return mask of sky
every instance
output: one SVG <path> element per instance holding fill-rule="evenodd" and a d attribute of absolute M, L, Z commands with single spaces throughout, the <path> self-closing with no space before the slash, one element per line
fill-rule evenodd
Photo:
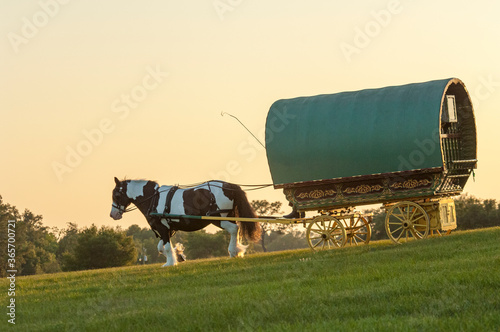
<path fill-rule="evenodd" d="M 4 202 L 43 216 L 44 226 L 64 228 L 70 221 L 83 228 L 92 224 L 127 227 L 135 223 L 145 228 L 148 224 L 139 212 L 133 211 L 117 222 L 109 217 L 114 177 L 151 179 L 165 185 L 198 183 L 213 178 L 241 184 L 272 184 L 264 148 L 234 119 L 222 112 L 236 116 L 257 136 L 263 140 L 266 115 L 272 103 L 278 99 L 357 90 L 456 77 L 464 82 L 473 100 L 478 134 L 478 168 L 475 172 L 475 182 L 470 179 L 463 191 L 480 198 L 500 199 L 498 188 L 500 100 L 500 2 L 492 0 L 464 1 L 361 0 L 357 1 L 295 0 L 198 0 L 194 1 L 68 0 L 1 1 L 0 6 L 0 165 L 0 193 Z M 288 209 L 282 190 L 267 189 L 248 193 L 249 198 L 283 202 L 285 213 Z"/>

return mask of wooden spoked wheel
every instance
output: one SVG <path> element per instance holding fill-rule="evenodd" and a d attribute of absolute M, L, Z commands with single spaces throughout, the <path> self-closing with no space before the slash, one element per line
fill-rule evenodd
<path fill-rule="evenodd" d="M 307 227 L 306 236 L 309 245 L 312 250 L 321 250 L 345 246 L 346 240 L 346 231 L 344 225 L 337 219 L 331 216 L 323 215 L 314 218 Z"/>
<path fill-rule="evenodd" d="M 422 239 L 428 236 L 430 228 L 430 223 L 428 214 L 421 206 L 413 202 L 408 201 L 404 201 L 396 204 L 388 209 L 385 221 L 385 226 L 387 234 L 392 241 L 396 243 L 407 242 L 413 239 Z"/>
<path fill-rule="evenodd" d="M 347 239 L 347 245 L 353 245 L 368 244 L 370 240 L 371 236 L 371 227 L 368 221 L 365 217 L 359 216 L 352 216 L 348 219 L 345 219 Z"/>

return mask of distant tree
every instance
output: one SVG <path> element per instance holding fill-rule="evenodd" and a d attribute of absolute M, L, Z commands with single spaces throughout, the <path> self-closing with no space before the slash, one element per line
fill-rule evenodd
<path fill-rule="evenodd" d="M 21 215 L 16 207 L 3 203 L 0 195 L 0 248 L 4 248 L 0 253 L 0 258 L 3 262 L 7 262 L 8 220 L 15 220 L 15 242 L 11 243 L 15 245 L 15 267 L 18 275 L 29 275 L 41 273 L 51 273 L 60 271 L 59 263 L 56 258 L 56 254 L 58 246 L 56 236 L 46 227 L 42 223 L 42 216 L 34 214 L 27 209 Z M 5 271 L 3 268 L 0 275 L 5 277 Z"/>
<path fill-rule="evenodd" d="M 126 231 L 127 236 L 132 236 L 134 240 L 137 252 L 137 263 L 142 264 L 149 263 L 147 264 L 163 262 L 165 261 L 165 257 L 159 253 L 157 249 L 157 245 L 159 240 L 156 236 L 154 232 L 149 228 L 141 228 L 137 225 L 133 224 Z M 147 257 L 145 261 L 145 256 Z"/>
<path fill-rule="evenodd" d="M 462 230 L 498 226 L 500 226 L 500 211 L 498 203 L 493 199 L 488 199 L 482 200 L 470 195 L 465 194 L 455 199 L 456 214 L 457 220 L 457 227 Z"/>
<path fill-rule="evenodd" d="M 19 265 L 18 272 L 23 275 L 30 275 L 42 273 L 52 273 L 60 271 L 59 263 L 56 258 L 56 254 L 58 249 L 58 245 L 56 236 L 50 232 L 48 227 L 43 226 L 42 221 L 42 216 L 34 214 L 26 209 L 17 223 L 16 238 L 16 243 L 17 249 L 16 260 Z"/>
<path fill-rule="evenodd" d="M 165 263 L 166 259 L 164 255 L 159 253 L 157 247 L 159 240 L 159 239 L 155 237 L 154 233 L 150 230 L 147 230 L 153 235 L 151 236 L 153 237 L 142 240 L 141 239 L 142 251 L 147 257 L 147 261 L 145 262 L 140 262 L 142 263 L 146 263 L 150 264 L 157 263 L 161 263 L 159 262 Z"/>
<path fill-rule="evenodd" d="M 179 242 L 183 244 L 185 248 L 184 252 L 188 260 L 205 258 L 222 257 L 228 256 L 229 234 L 224 231 L 220 231 L 213 234 L 208 233 L 204 230 L 193 232 L 179 232 L 173 237 L 173 244 Z"/>
<path fill-rule="evenodd" d="M 78 233 L 76 246 L 73 251 L 69 251 L 64 254 L 63 259 L 64 265 L 63 270 L 78 270 L 93 269 L 129 265 L 133 264 L 136 260 L 137 255 L 135 245 L 132 237 L 126 235 L 124 231 L 103 226 L 99 230 L 95 225 L 84 229 Z"/>
<path fill-rule="evenodd" d="M 20 215 L 18 211 L 15 207 L 3 202 L 0 195 L 0 249 L 1 247 L 0 254 L 0 260 L 3 264 L 7 264 L 8 255 L 7 257 L 8 251 L 7 252 L 8 245 L 8 220 L 20 220 Z M 3 268 L 0 271 L 0 277 L 5 277 L 7 269 Z"/>
<path fill-rule="evenodd" d="M 377 240 L 388 239 L 388 237 L 385 228 L 385 220 L 386 214 L 384 210 L 382 209 L 373 209 L 365 212 L 369 213 L 373 213 L 373 219 L 371 224 L 372 230 L 371 240 Z"/>
<path fill-rule="evenodd" d="M 135 238 L 136 237 L 141 235 L 142 231 L 141 227 L 136 224 L 134 224 L 128 227 L 126 231 L 125 231 L 127 236 L 131 236 Z"/>
<path fill-rule="evenodd" d="M 274 232 L 280 234 L 284 234 L 289 233 L 296 229 L 295 225 L 291 224 L 275 223 L 262 223 L 261 225 L 263 229 L 261 240 L 261 245 L 264 252 L 268 251 L 266 245 L 268 237 Z M 254 200 L 250 203 L 258 215 L 267 216 L 284 213 L 279 209 L 281 209 L 282 203 L 278 201 L 271 203 L 266 200 Z"/>
<path fill-rule="evenodd" d="M 78 243 L 79 230 L 77 224 L 69 222 L 71 223 L 67 223 L 67 228 L 61 231 L 62 236 L 59 241 L 59 247 L 56 255 L 60 263 L 62 271 L 66 271 L 75 270 L 74 253 L 76 247 Z"/>
<path fill-rule="evenodd" d="M 79 232 L 77 224 L 69 222 L 67 224 L 67 228 L 60 231 L 62 236 L 59 240 L 59 246 L 57 254 L 59 260 L 65 252 L 71 252 L 77 243 L 78 233 Z"/>
<path fill-rule="evenodd" d="M 305 232 L 300 232 L 294 231 L 285 234 L 281 234 L 276 232 L 271 233 L 269 237 L 268 243 L 267 247 L 268 251 L 276 251 L 291 250 L 305 248 L 309 247 L 306 240 Z"/>
<path fill-rule="evenodd" d="M 278 201 L 271 203 L 266 200 L 252 200 L 251 203 L 252 208 L 255 210 L 258 215 L 265 216 L 282 213 L 284 213 L 280 211 L 282 204 L 282 203 Z"/>

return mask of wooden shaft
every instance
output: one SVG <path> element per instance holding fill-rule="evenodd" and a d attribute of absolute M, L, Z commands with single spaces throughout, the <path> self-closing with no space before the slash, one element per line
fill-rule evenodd
<path fill-rule="evenodd" d="M 311 218 L 299 218 L 295 219 L 275 218 L 256 218 L 234 217 L 208 216 L 181 215 L 177 214 L 170 214 L 152 213 L 149 215 L 164 218 L 180 219 L 180 218 L 200 220 L 219 220 L 247 222 L 259 222 L 272 223 L 291 224 L 295 224 L 304 223 L 313 219 Z"/>

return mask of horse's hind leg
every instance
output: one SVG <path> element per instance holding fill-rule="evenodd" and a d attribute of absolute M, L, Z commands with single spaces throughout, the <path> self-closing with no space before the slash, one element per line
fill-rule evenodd
<path fill-rule="evenodd" d="M 228 250 L 231 257 L 243 257 L 247 248 L 247 246 L 242 245 L 239 241 L 239 227 L 237 224 L 227 221 L 221 221 L 220 227 L 227 231 L 231 236 L 229 245 Z"/>

